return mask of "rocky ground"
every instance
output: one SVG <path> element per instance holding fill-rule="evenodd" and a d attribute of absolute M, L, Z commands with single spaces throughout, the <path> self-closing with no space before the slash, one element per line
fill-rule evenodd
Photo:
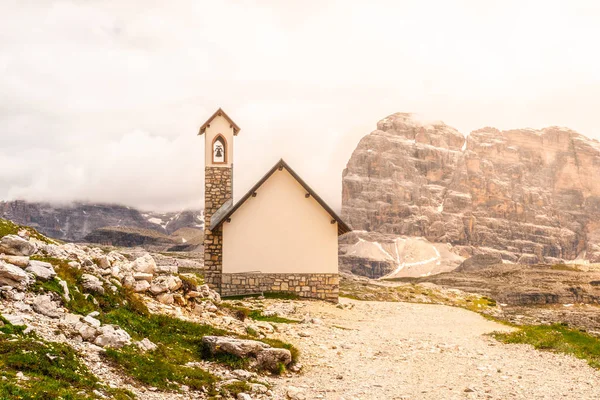
<path fill-rule="evenodd" d="M 284 399 L 290 393 L 294 399 L 507 399 L 553 399 L 560 398 L 595 399 L 600 397 L 600 374 L 587 365 L 585 361 L 562 355 L 536 351 L 531 346 L 502 344 L 485 334 L 495 331 L 505 331 L 511 329 L 467 310 L 439 305 L 360 301 L 342 299 L 340 307 L 318 302 L 289 303 L 297 308 L 287 316 L 302 318 L 310 323 L 279 326 L 278 337 L 296 344 L 302 353 L 303 373 L 289 377 L 273 379 L 275 398 Z"/>
<path fill-rule="evenodd" d="M 0 394 L 8 398 L 19 390 L 55 390 L 61 383 L 54 380 L 45 388 L 40 365 L 56 374 L 56 366 L 76 387 L 82 398 L 147 399 L 205 399 L 214 398 L 246 400 L 375 399 L 544 399 L 567 398 L 590 399 L 600 398 L 600 374 L 581 360 L 565 355 L 537 351 L 528 346 L 501 344 L 486 333 L 514 329 L 485 319 L 480 314 L 529 323 L 545 322 L 503 305 L 486 296 L 424 282 L 420 283 L 376 281 L 344 275 L 339 293 L 354 299 L 342 298 L 340 304 L 288 299 L 258 298 L 222 301 L 217 294 L 202 284 L 194 274 L 181 274 L 177 261 L 193 268 L 193 260 L 165 255 L 151 255 L 138 250 L 123 254 L 113 250 L 53 242 L 30 230 L 3 223 L 0 244 L 0 338 Z M 43 350 L 39 359 L 31 359 L 32 350 L 14 351 L 10 347 L 48 345 L 59 343 L 74 351 L 76 365 L 69 371 L 62 364 L 70 353 Z M 546 323 L 566 318 L 565 310 L 583 310 L 594 320 L 594 306 L 560 304 L 556 309 L 544 308 Z"/>

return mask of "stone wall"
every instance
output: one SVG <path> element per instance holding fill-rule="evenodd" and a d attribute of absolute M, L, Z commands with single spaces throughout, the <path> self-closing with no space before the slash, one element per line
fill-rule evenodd
<path fill-rule="evenodd" d="M 338 303 L 339 287 L 339 274 L 317 274 L 313 273 L 309 274 L 275 274 L 253 273 L 236 273 L 234 274 L 223 274 L 221 284 L 221 296 L 229 296 L 260 293 L 267 292 L 278 292 L 295 294 L 303 298 L 311 298 L 324 300 Z"/>
<path fill-rule="evenodd" d="M 205 167 L 205 220 L 204 243 L 205 282 L 213 289 L 219 290 L 221 285 L 222 261 L 222 232 L 220 228 L 214 231 L 210 231 L 210 221 L 213 214 L 228 200 L 232 198 L 232 168 L 228 167 Z"/>

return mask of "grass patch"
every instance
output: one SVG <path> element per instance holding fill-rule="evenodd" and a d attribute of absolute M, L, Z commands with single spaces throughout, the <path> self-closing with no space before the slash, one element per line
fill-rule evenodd
<path fill-rule="evenodd" d="M 117 288 L 117 291 L 111 290 L 110 285 L 104 284 L 104 294 L 94 293 L 86 293 L 81 285 L 81 281 L 84 271 L 72 268 L 68 265 L 69 261 L 50 257 L 36 256 L 32 256 L 31 259 L 39 261 L 47 262 L 53 265 L 58 277 L 66 282 L 69 289 L 71 300 L 65 303 L 65 307 L 72 312 L 77 314 L 86 315 L 94 311 L 108 311 L 127 304 L 128 301 L 133 299 L 130 293 L 122 288 Z M 43 283 L 36 283 L 35 289 L 39 290 L 43 289 L 49 291 L 55 292 L 61 295 L 64 294 L 62 287 L 58 284 L 58 280 L 54 279 Z"/>
<path fill-rule="evenodd" d="M 517 332 L 503 333 L 496 332 L 491 335 L 499 341 L 506 343 L 527 344 L 533 345 L 536 349 L 561 353 L 568 354 L 587 361 L 589 365 L 596 369 L 600 369 L 600 339 L 579 330 L 569 328 L 561 324 L 552 324 L 554 325 L 522 326 Z"/>
<path fill-rule="evenodd" d="M 250 336 L 254 337 L 258 337 L 259 335 L 259 334 L 255 329 L 250 326 L 247 326 L 246 329 L 246 333 Z"/>
<path fill-rule="evenodd" d="M 175 390 L 179 389 L 180 385 L 184 384 L 194 390 L 201 390 L 208 387 L 210 392 L 218 378 L 201 368 L 187 366 L 170 362 L 169 350 L 165 346 L 161 346 L 156 350 L 152 352 L 142 353 L 134 346 L 129 346 L 119 350 L 111 349 L 107 349 L 105 355 L 106 358 L 115 362 L 129 374 L 139 381 L 148 385 L 167 390 Z"/>
<path fill-rule="evenodd" d="M 100 398 L 93 391 L 97 390 L 118 400 L 133 399 L 133 395 L 126 391 L 115 389 L 110 389 L 99 383 L 98 379 L 94 376 L 80 360 L 76 351 L 66 344 L 43 341 L 34 334 L 24 335 L 23 331 L 24 327 L 14 326 L 8 323 L 5 319 L 1 318 L 4 326 L 0 327 L 0 360 L 0 398 L 5 399 L 95 399 Z M 20 379 L 16 374 L 20 372 L 24 374 L 24 379 Z"/>
<path fill-rule="evenodd" d="M 251 386 L 246 382 L 237 382 L 230 384 L 222 386 L 219 394 L 228 398 L 237 398 L 237 395 L 241 393 L 247 393 L 251 391 Z"/>
<path fill-rule="evenodd" d="M 262 310 L 255 309 L 253 310 L 249 308 L 223 302 L 219 305 L 223 309 L 229 310 L 230 313 L 237 319 L 243 321 L 248 318 L 257 321 L 261 321 L 277 323 L 299 323 L 300 321 L 277 316 L 264 316 Z"/>
<path fill-rule="evenodd" d="M 581 270 L 575 266 L 563 264 L 562 263 L 560 264 L 555 264 L 550 266 L 550 270 L 564 271 L 581 272 Z"/>
<path fill-rule="evenodd" d="M 0 218 L 0 238 L 10 234 L 17 235 L 19 231 L 26 230 L 31 238 L 41 241 L 48 244 L 58 244 L 59 242 L 48 238 L 41 234 L 36 230 L 30 227 L 18 225 L 11 221 Z"/>
<path fill-rule="evenodd" d="M 254 320 L 259 321 L 263 321 L 277 323 L 299 323 L 300 321 L 277 316 L 264 316 L 261 310 L 253 310 L 249 312 L 248 317 Z"/>
<path fill-rule="evenodd" d="M 204 279 L 200 276 L 194 273 L 187 273 L 183 274 L 178 275 L 182 282 L 182 288 L 185 294 L 191 291 L 195 291 L 199 285 L 200 286 L 204 284 Z"/>

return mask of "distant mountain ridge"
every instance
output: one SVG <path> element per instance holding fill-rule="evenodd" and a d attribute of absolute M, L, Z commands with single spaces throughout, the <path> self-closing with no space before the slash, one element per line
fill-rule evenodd
<path fill-rule="evenodd" d="M 28 202 L 21 200 L 0 203 L 0 217 L 11 220 L 16 223 L 33 227 L 50 237 L 66 241 L 82 241 L 93 232 L 101 228 L 112 227 L 134 228 L 154 231 L 160 234 L 168 236 L 183 228 L 193 228 L 202 231 L 204 219 L 202 211 L 188 211 L 164 213 L 141 211 L 130 207 L 113 204 L 98 204 L 78 202 L 67 205 L 54 205 L 47 203 Z"/>

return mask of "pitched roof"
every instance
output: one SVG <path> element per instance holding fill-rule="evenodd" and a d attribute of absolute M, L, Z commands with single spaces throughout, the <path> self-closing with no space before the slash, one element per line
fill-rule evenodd
<path fill-rule="evenodd" d="M 200 128 L 198 135 L 202 135 L 205 131 L 212 121 L 214 119 L 218 116 L 222 116 L 230 123 L 232 128 L 233 128 L 234 133 L 234 137 L 235 136 L 239 133 L 240 129 L 238 125 L 221 109 L 223 108 L 219 108 Z"/>
<path fill-rule="evenodd" d="M 282 158 L 234 205 L 231 200 L 228 201 L 212 215 L 210 229 L 211 231 L 218 227 L 235 213 L 236 210 L 262 186 L 275 171 L 285 168 L 294 178 L 321 206 L 324 209 L 329 213 L 333 220 L 337 221 L 338 227 L 338 235 L 344 234 L 352 230 L 306 183 L 298 175 Z"/>

